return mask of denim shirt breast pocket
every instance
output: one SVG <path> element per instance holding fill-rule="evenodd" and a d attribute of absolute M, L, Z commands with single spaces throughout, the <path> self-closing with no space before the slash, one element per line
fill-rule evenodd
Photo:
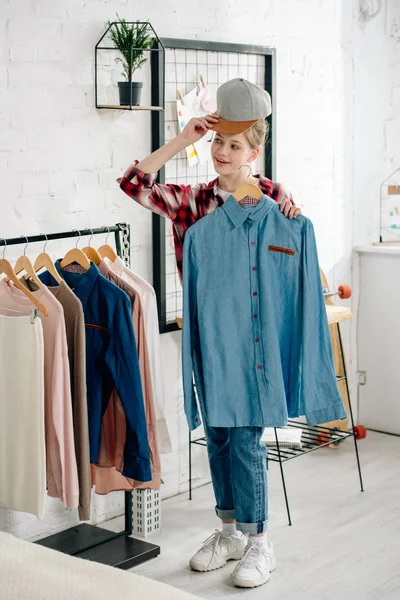
<path fill-rule="evenodd" d="M 301 271 L 300 262 L 300 254 L 296 249 L 294 245 L 278 244 L 269 244 L 267 252 L 267 263 L 269 266 L 269 272 L 272 278 L 282 294 L 286 295 L 287 291 L 284 286 L 289 286 L 290 289 L 294 283 L 298 279 L 299 271 Z"/>
<path fill-rule="evenodd" d="M 271 252 L 282 253 L 291 256 L 293 256 L 297 253 L 294 249 L 281 246 L 271 245 L 269 245 L 267 249 Z"/>

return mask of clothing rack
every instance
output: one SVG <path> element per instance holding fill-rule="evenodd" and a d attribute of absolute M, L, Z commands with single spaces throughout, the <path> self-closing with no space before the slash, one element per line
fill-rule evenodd
<path fill-rule="evenodd" d="M 84 523 L 37 541 L 35 543 L 72 555 L 123 569 L 128 569 L 155 557 L 160 554 L 160 547 L 142 540 L 131 538 L 132 532 L 132 492 L 125 492 L 125 529 L 120 532 L 113 532 L 101 527 Z M 119 223 L 115 225 L 90 229 L 76 230 L 57 233 L 42 234 L 33 236 L 4 239 L 0 237 L 0 246 L 5 246 L 4 253 L 8 246 L 65 239 L 93 235 L 114 234 L 116 250 L 119 257 L 123 259 L 126 265 L 130 267 L 130 226 L 125 223 Z"/>

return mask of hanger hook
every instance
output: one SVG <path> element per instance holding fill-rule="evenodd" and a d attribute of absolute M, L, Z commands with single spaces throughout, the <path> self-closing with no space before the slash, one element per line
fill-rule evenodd
<path fill-rule="evenodd" d="M 103 227 L 106 229 L 108 229 L 108 232 L 106 236 L 105 243 L 106 245 L 108 242 L 108 238 L 110 234 L 110 227 L 106 226 Z"/>
<path fill-rule="evenodd" d="M 250 170 L 249 171 L 246 177 L 246 182 L 250 176 L 251 174 L 252 176 L 252 170 L 250 166 L 251 165 L 246 164 L 239 166 L 239 171 L 242 167 L 246 167 Z"/>
<path fill-rule="evenodd" d="M 94 233 L 93 235 L 93 231 L 92 229 L 88 229 L 91 231 L 91 236 L 89 240 L 89 244 L 88 242 L 89 247 L 91 247 L 91 241 L 93 237 Z"/>
<path fill-rule="evenodd" d="M 28 240 L 27 236 L 22 235 L 22 236 L 19 237 L 24 238 L 25 238 L 26 242 L 26 244 L 24 248 L 24 256 L 26 256 L 26 250 L 29 244 L 29 240 Z"/>
<path fill-rule="evenodd" d="M 46 234 L 45 233 L 41 233 L 43 234 L 39 234 L 45 237 L 46 239 L 43 249 L 44 254 L 46 251 L 46 247 L 48 242 L 48 238 Z"/>
<path fill-rule="evenodd" d="M 75 229 L 72 230 L 78 232 L 79 236 L 77 241 L 76 244 L 76 248 L 78 248 L 78 244 L 80 240 L 81 236 L 81 232 L 79 230 Z"/>
<path fill-rule="evenodd" d="M 7 244 L 7 242 L 5 238 L 0 238 L 0 239 L 4 241 L 3 256 L 3 260 L 5 257 L 5 252 Z"/>

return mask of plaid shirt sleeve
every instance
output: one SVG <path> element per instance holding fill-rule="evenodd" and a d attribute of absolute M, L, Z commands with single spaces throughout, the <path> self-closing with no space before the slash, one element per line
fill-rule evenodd
<path fill-rule="evenodd" d="M 275 183 L 273 184 L 277 189 L 275 200 L 279 203 L 280 203 L 285 199 L 289 199 L 292 204 L 295 204 L 294 199 L 293 201 L 292 193 L 288 190 L 280 183 Z"/>
<path fill-rule="evenodd" d="M 141 170 L 136 167 L 139 161 L 135 160 L 121 178 L 117 179 L 121 189 L 130 197 L 144 207 L 160 215 L 174 220 L 177 216 L 182 206 L 190 207 L 194 202 L 195 196 L 195 190 L 191 185 L 177 184 L 162 184 L 156 182 L 157 173 L 149 174 Z"/>
<path fill-rule="evenodd" d="M 287 198 L 292 204 L 295 204 L 291 192 L 284 187 L 281 183 L 275 182 L 263 177 L 263 181 L 267 195 L 273 199 L 278 203 L 280 203 Z"/>

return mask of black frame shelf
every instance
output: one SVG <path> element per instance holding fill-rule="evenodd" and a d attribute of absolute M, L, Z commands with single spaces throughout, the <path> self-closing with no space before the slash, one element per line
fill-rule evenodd
<path fill-rule="evenodd" d="M 288 421 L 288 427 L 290 427 L 302 429 L 301 443 L 301 447 L 286 447 L 282 445 L 278 446 L 267 446 L 268 450 L 268 456 L 267 461 L 280 462 L 285 462 L 292 459 L 309 453 L 331 444 L 337 445 L 347 438 L 351 437 L 355 434 L 352 431 L 344 432 L 338 429 L 321 426 L 313 426 L 290 419 Z M 198 445 L 206 447 L 207 445 L 206 437 L 204 436 L 191 441 L 192 444 Z M 322 441 L 325 437 L 327 441 Z"/>
<path fill-rule="evenodd" d="M 99 67 L 98 60 L 98 53 L 101 51 L 108 51 L 119 52 L 120 50 L 114 46 L 101 46 L 102 42 L 112 27 L 119 24 L 117 21 L 113 21 L 108 27 L 100 39 L 95 46 L 95 105 L 96 109 L 120 110 L 131 110 L 164 111 L 165 106 L 163 101 L 148 106 L 144 105 L 132 105 L 132 90 L 130 94 L 130 103 L 127 105 L 111 104 L 98 103 L 98 71 Z M 164 64 L 164 47 L 160 39 L 152 26 L 149 22 L 127 22 L 128 25 L 142 25 L 147 24 L 155 40 L 153 47 L 145 49 L 132 47 L 123 49 L 132 52 L 136 50 L 140 50 L 144 53 L 150 53 L 151 83 L 151 94 L 153 97 L 153 87 L 156 81 L 153 77 L 153 68 L 159 63 Z M 163 81 L 157 81 L 157 86 L 163 87 Z M 158 56 L 156 60 L 152 59 L 154 55 Z"/>

